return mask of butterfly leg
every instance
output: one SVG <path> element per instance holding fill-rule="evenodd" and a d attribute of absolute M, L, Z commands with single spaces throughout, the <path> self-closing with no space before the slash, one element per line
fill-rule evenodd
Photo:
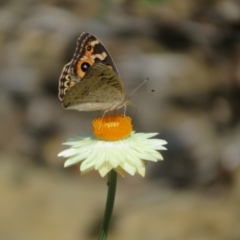
<path fill-rule="evenodd" d="M 126 115 L 126 105 L 124 105 L 124 118 Z"/>
<path fill-rule="evenodd" d="M 101 119 L 101 124 L 99 125 L 99 129 L 100 129 L 102 122 L 102 121 L 106 114 L 109 110 L 105 110 Z M 99 112 L 100 114 L 100 111 Z"/>

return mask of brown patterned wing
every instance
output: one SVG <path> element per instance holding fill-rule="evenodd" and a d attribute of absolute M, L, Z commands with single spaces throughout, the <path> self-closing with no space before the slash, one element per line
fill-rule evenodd
<path fill-rule="evenodd" d="M 88 68 L 94 64 L 96 62 L 101 62 L 108 66 L 112 69 L 119 75 L 118 71 L 109 53 L 102 43 L 93 35 L 89 33 L 83 32 L 80 36 L 77 41 L 77 44 L 75 52 L 71 62 L 71 74 L 77 76 L 81 79 L 85 74 Z"/>
<path fill-rule="evenodd" d="M 63 106 L 67 109 L 75 109 L 80 111 L 84 111 L 105 110 L 103 111 L 118 109 L 126 104 L 126 96 L 124 87 L 118 75 L 111 69 L 104 64 L 100 62 L 96 63 L 88 69 L 84 77 L 71 88 L 67 91 L 62 100 Z"/>
<path fill-rule="evenodd" d="M 67 91 L 75 85 L 79 80 L 79 79 L 72 75 L 71 74 L 71 62 L 70 62 L 64 66 L 61 74 L 59 79 L 58 94 L 58 98 L 59 98 L 61 102 L 63 98 Z"/>
<path fill-rule="evenodd" d="M 77 82 L 81 81 L 89 67 L 91 67 L 94 63 L 99 62 L 103 63 L 113 70 L 119 75 L 116 67 L 110 55 L 104 46 L 96 37 L 89 33 L 83 32 L 78 39 L 76 49 L 72 59 L 69 63 L 65 65 L 62 71 L 61 75 L 59 79 L 59 91 L 58 96 L 61 102 L 65 95 Z"/>
<path fill-rule="evenodd" d="M 63 67 L 63 69 L 59 79 L 58 95 L 58 99 L 59 98 L 61 102 L 63 98 L 70 86 L 72 81 L 71 79 L 70 70 L 71 62 L 67 64 Z"/>

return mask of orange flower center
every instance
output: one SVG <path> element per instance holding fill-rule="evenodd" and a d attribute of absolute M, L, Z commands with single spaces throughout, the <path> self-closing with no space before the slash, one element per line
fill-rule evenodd
<path fill-rule="evenodd" d="M 96 137 L 103 140 L 110 141 L 114 141 L 123 139 L 127 137 L 131 134 L 132 130 L 131 118 L 118 114 L 114 115 L 110 115 L 103 117 L 99 117 L 94 120 L 93 119 L 92 125 L 93 123 L 93 132 Z"/>

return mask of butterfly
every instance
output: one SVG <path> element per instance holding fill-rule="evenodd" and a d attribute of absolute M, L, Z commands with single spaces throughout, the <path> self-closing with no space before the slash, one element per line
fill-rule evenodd
<path fill-rule="evenodd" d="M 75 52 L 71 61 L 64 66 L 59 81 L 59 91 L 58 96 L 62 104 L 65 109 L 75 109 L 81 111 L 92 111 L 99 110 L 108 111 L 120 108 L 126 105 L 128 101 L 125 90 L 117 69 L 109 53 L 102 43 L 96 37 L 89 33 L 83 32 L 78 39 Z"/>

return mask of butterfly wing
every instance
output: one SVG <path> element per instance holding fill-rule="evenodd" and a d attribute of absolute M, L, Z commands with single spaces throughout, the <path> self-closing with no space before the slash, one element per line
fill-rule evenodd
<path fill-rule="evenodd" d="M 119 74 L 114 62 L 111 57 L 109 53 L 103 44 L 93 35 L 89 33 L 83 32 L 80 36 L 77 41 L 77 45 L 73 58 L 71 62 L 71 73 L 72 75 L 76 75 L 80 78 L 82 78 L 85 74 L 87 69 L 91 66 L 97 61 L 99 61 L 103 63 L 111 68 L 119 75 Z"/>
<path fill-rule="evenodd" d="M 102 43 L 96 37 L 89 33 L 83 32 L 78 39 L 76 49 L 72 59 L 69 63 L 65 65 L 62 71 L 61 75 L 59 79 L 59 91 L 58 96 L 61 102 L 62 101 L 67 91 L 68 91 L 78 82 L 84 77 L 88 68 L 92 66 L 96 62 L 102 62 L 119 75 L 116 67 L 109 53 Z"/>
<path fill-rule="evenodd" d="M 125 90 L 119 77 L 115 72 L 104 64 L 100 62 L 96 63 L 88 69 L 84 77 L 70 89 L 66 93 L 63 98 L 62 102 L 63 106 L 67 109 L 75 109 L 81 111 L 85 111 L 104 110 L 104 111 L 116 109 L 122 107 L 126 102 L 126 97 Z"/>
<path fill-rule="evenodd" d="M 70 86 L 73 81 L 70 74 L 70 70 L 71 62 L 67 64 L 63 67 L 63 69 L 59 79 L 59 85 L 58 90 L 59 88 L 58 95 L 59 99 L 62 101 L 63 98 Z"/>

